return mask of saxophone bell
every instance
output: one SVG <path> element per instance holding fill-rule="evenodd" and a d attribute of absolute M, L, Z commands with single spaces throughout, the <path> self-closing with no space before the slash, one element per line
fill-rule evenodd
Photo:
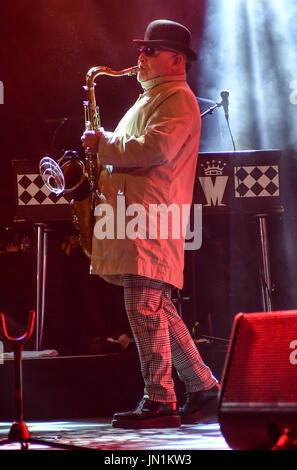
<path fill-rule="evenodd" d="M 48 156 L 43 157 L 39 164 L 39 169 L 40 175 L 46 187 L 57 195 L 74 191 L 85 179 L 85 165 L 78 155 L 75 151 L 67 150 L 58 162 Z"/>

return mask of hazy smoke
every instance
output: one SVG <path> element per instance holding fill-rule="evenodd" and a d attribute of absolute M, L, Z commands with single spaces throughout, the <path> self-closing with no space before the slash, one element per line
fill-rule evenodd
<path fill-rule="evenodd" d="M 238 149 L 275 148 L 282 148 L 296 140 L 297 118 L 297 59 L 296 55 L 297 33 L 296 26 L 297 6 L 294 0 L 264 2 L 264 0 L 211 0 L 206 13 L 205 30 L 200 56 L 201 70 L 200 86 L 205 96 L 215 100 L 221 89 L 228 89 L 230 93 L 230 123 Z"/>

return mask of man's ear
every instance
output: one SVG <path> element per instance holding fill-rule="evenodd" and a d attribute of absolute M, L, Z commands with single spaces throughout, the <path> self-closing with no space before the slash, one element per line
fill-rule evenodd
<path fill-rule="evenodd" d="M 176 54 L 173 59 L 173 65 L 176 67 L 181 67 L 185 66 L 185 59 L 183 55 L 181 54 Z"/>
<path fill-rule="evenodd" d="M 181 55 L 176 55 L 174 58 L 173 64 L 176 65 L 180 65 L 182 59 Z"/>

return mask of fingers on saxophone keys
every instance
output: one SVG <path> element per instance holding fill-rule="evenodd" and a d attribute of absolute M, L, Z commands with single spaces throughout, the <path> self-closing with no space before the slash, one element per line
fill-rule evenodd
<path fill-rule="evenodd" d="M 88 148 L 90 146 L 94 139 L 94 137 L 96 133 L 95 131 L 85 131 L 81 138 L 82 143 L 85 148 Z"/>

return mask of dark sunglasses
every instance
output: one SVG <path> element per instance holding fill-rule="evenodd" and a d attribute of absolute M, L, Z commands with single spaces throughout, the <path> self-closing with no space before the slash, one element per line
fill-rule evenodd
<path fill-rule="evenodd" d="M 148 46 L 143 46 L 137 49 L 137 51 L 138 56 L 142 53 L 143 53 L 147 56 L 152 57 L 154 57 L 157 51 L 165 51 L 169 52 L 176 53 L 174 50 L 160 47 L 157 48 Z"/>

